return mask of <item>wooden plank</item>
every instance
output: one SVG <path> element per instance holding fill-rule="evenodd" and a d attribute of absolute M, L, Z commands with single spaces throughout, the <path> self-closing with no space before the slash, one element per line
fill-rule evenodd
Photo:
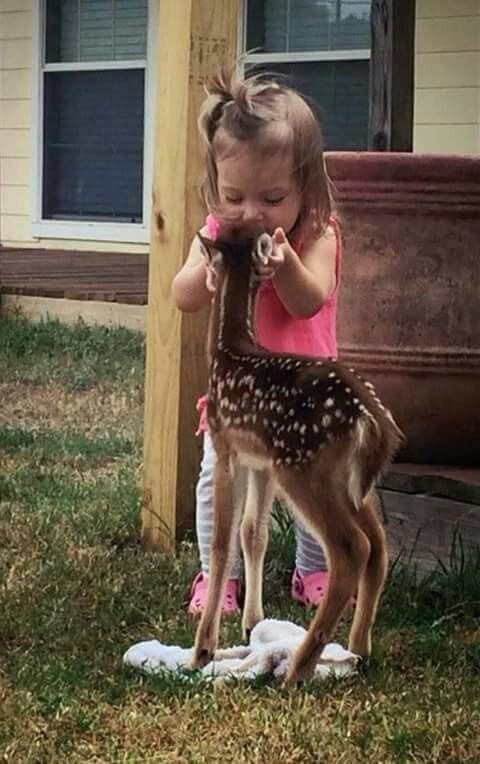
<path fill-rule="evenodd" d="M 415 152 L 420 153 L 430 153 L 450 155 L 454 154 L 461 155 L 478 155 L 480 150 L 479 139 L 479 125 L 460 125 L 456 124 L 448 125 L 443 125 L 433 124 L 431 125 L 416 125 L 415 130 Z"/>
<path fill-rule="evenodd" d="M 176 537 L 183 529 L 192 526 L 194 507 L 194 485 L 199 459 L 199 444 L 194 438 L 196 424 L 195 397 L 204 390 L 206 381 L 204 350 L 206 331 L 206 315 L 183 316 L 176 310 L 171 297 L 171 282 L 183 261 L 195 231 L 202 223 L 205 213 L 200 200 L 199 190 L 203 169 L 197 125 L 198 110 L 203 99 L 205 79 L 223 63 L 234 64 L 237 45 L 238 0 L 183 0 L 163 0 L 160 4 L 154 173 L 154 197 L 149 275 L 149 305 L 147 327 L 147 354 L 144 459 L 144 500 L 142 514 L 142 538 L 146 548 L 159 548 L 172 553 Z"/>
<path fill-rule="evenodd" d="M 32 104 L 31 100 L 12 100 L 7 102 L 0 99 L 0 128 L 9 129 L 14 129 L 23 128 L 30 129 L 32 119 Z"/>
<path fill-rule="evenodd" d="M 425 53 L 478 51 L 480 47 L 479 34 L 479 23 L 470 17 L 454 17 L 452 18 L 438 18 L 417 20 L 416 27 L 416 42 L 415 46 L 416 54 Z M 480 3 L 479 5 L 479 16 L 480 14 Z"/>
<path fill-rule="evenodd" d="M 32 296 L 59 297 L 88 300 L 113 301 L 124 303 L 147 304 L 148 273 L 148 255 L 139 254 L 96 252 L 76 252 L 61 250 L 0 249 L 0 283 L 5 293 Z"/>
<path fill-rule="evenodd" d="M 0 128 L 0 151 L 2 157 L 23 158 L 29 158 L 31 155 L 31 138 L 29 129 L 8 129 Z"/>
<path fill-rule="evenodd" d="M 414 59 L 415 21 L 415 0 L 372 0 L 371 13 L 371 38 L 369 135 L 368 146 L 369 150 L 380 151 L 411 151 L 413 142 Z"/>
<path fill-rule="evenodd" d="M 31 204 L 31 194 L 29 186 L 13 185 L 8 185 L 2 184 L 0 191 L 0 202 L 1 208 L 4 214 L 21 215 L 26 215 L 30 214 Z"/>
<path fill-rule="evenodd" d="M 417 72 L 416 79 L 416 88 L 459 87 L 457 88 L 469 87 L 478 88 L 478 51 L 465 51 L 463 52 L 418 53 L 416 57 Z"/>
<path fill-rule="evenodd" d="M 480 549 L 480 506 L 444 498 L 420 494 L 409 494 L 381 489 L 380 493 L 383 503 L 385 513 L 387 534 L 389 541 L 391 561 L 398 559 L 403 564 L 414 564 L 423 573 L 427 573 L 437 567 L 440 561 L 449 569 L 452 563 L 459 564 L 463 553 L 467 556 L 477 554 Z"/>
<path fill-rule="evenodd" d="M 7 40 L 20 39 L 24 39 L 29 36 L 29 31 L 32 27 L 32 14 L 31 10 L 21 11 L 16 9 L 10 12 L 7 11 L 2 14 L 2 39 Z"/>
<path fill-rule="evenodd" d="M 424 88 L 416 91 L 415 100 L 415 124 L 417 128 L 421 125 L 446 125 L 450 127 L 454 125 L 475 125 L 480 119 L 480 87 L 463 87 L 459 88 L 451 87 L 442 87 L 438 88 Z"/>
<path fill-rule="evenodd" d="M 0 214 L 0 229 L 2 238 L 1 240 L 2 244 L 11 243 L 22 243 L 31 239 L 31 220 L 29 215 L 10 215 Z M 6 131 L 0 130 L 0 151 L 4 150 L 1 144 L 2 140 L 2 133 Z"/>
<path fill-rule="evenodd" d="M 2 185 L 15 185 L 17 184 L 30 186 L 33 170 L 29 159 L 23 159 L 6 157 L 0 159 L 0 176 L 2 179 Z"/>
<path fill-rule="evenodd" d="M 417 18 L 421 19 L 426 18 L 442 18 L 466 16 L 475 17 L 480 15 L 478 0 L 417 0 Z"/>
<path fill-rule="evenodd" d="M 32 97 L 32 74 L 30 62 L 23 61 L 20 68 L 16 69 L 6 69 L 0 70 L 0 91 L 2 99 L 28 99 Z M 2 151 L 2 156 L 7 155 Z"/>
<path fill-rule="evenodd" d="M 31 37 L 23 39 L 2 40 L 0 46 L 0 67 L 5 70 L 20 69 L 24 68 L 27 62 L 31 62 L 32 58 L 33 41 Z M 0 29 L 2 18 L 0 14 Z"/>
<path fill-rule="evenodd" d="M 404 463 L 394 463 L 391 468 L 382 478 L 379 485 L 383 488 L 405 494 L 418 494 L 441 497 L 480 507 L 480 468 Z"/>

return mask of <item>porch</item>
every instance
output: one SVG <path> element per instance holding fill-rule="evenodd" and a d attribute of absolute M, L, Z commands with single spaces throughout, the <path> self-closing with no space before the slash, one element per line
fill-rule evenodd
<path fill-rule="evenodd" d="M 148 255 L 107 252 L 86 252 L 59 250 L 0 248 L 0 286 L 2 290 L 2 310 L 9 312 L 18 311 L 34 321 L 49 317 L 73 323 L 80 318 L 87 323 L 122 326 L 145 332 L 148 276 Z"/>

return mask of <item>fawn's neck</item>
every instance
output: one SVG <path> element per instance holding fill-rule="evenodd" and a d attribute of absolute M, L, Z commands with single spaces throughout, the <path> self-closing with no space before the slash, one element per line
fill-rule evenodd
<path fill-rule="evenodd" d="M 232 351 L 240 353 L 246 353 L 254 351 L 257 346 L 255 336 L 255 303 L 259 285 L 250 266 L 250 262 L 245 259 L 245 262 L 237 262 L 234 267 L 226 267 L 220 278 L 213 301 L 209 328 L 208 349 L 208 358 L 210 364 L 217 350 L 227 348 Z"/>

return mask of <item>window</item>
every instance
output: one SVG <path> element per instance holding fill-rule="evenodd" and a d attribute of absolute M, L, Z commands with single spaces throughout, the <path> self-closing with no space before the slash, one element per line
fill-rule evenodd
<path fill-rule="evenodd" d="M 146 155 L 150 93 L 148 72 L 149 24 L 149 7 L 157 3 L 147 0 L 43 0 L 40 17 L 42 33 L 40 53 L 38 169 L 41 180 L 37 187 L 35 235 L 132 241 L 148 241 L 148 222 L 150 199 L 150 157 Z"/>
<path fill-rule="evenodd" d="M 327 150 L 361 150 L 367 148 L 369 99 L 368 92 L 370 48 L 370 0 L 246 0 L 243 47 L 247 53 L 245 65 L 286 76 L 289 83 L 309 98 L 322 124 Z"/>

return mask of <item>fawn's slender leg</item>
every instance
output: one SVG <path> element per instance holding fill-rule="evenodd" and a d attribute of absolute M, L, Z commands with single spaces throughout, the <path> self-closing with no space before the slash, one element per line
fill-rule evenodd
<path fill-rule="evenodd" d="M 250 470 L 248 476 L 248 484 L 244 516 L 241 527 L 242 548 L 244 556 L 246 593 L 242 622 L 242 627 L 244 638 L 248 638 L 251 630 L 264 617 L 262 597 L 263 581 L 263 564 L 268 541 L 269 530 L 268 525 L 273 499 L 273 483 L 270 470 Z"/>
<path fill-rule="evenodd" d="M 213 658 L 217 645 L 223 599 L 236 548 L 236 538 L 242 513 L 245 494 L 243 488 L 245 480 L 245 470 L 229 462 L 226 458 L 217 458 L 214 474 L 214 526 L 210 557 L 207 602 L 197 630 L 194 652 L 191 667 L 196 668 L 204 667 Z M 230 465 L 232 470 L 236 474 L 230 474 Z"/>
<path fill-rule="evenodd" d="M 355 523 L 349 523 L 341 529 L 335 528 L 333 533 L 326 532 L 325 539 L 330 567 L 330 577 L 328 590 L 314 616 L 305 639 L 296 652 L 290 665 L 287 677 L 287 682 L 298 682 L 312 677 L 317 663 L 325 646 L 331 639 L 338 622 L 355 593 L 360 578 L 370 553 L 370 545 L 367 537 Z M 332 513 L 327 525 L 342 522 L 343 518 L 335 517 Z M 331 541 L 332 535 L 336 539 L 332 545 Z"/>
<path fill-rule="evenodd" d="M 296 682 L 311 678 L 324 647 L 330 641 L 340 617 L 354 595 L 370 554 L 370 544 L 366 535 L 360 528 L 354 517 L 355 508 L 344 492 L 338 491 L 326 481 L 324 491 L 316 489 L 312 483 L 303 487 L 299 479 L 295 482 L 290 479 L 288 483 L 288 492 L 300 517 L 315 537 L 322 540 L 326 548 L 329 564 L 330 580 L 326 596 L 321 602 L 310 625 L 307 635 L 294 655 L 287 676 L 287 682 Z"/>
<path fill-rule="evenodd" d="M 363 507 L 358 512 L 358 523 L 370 541 L 370 555 L 363 573 L 360 579 L 355 613 L 350 633 L 349 644 L 349 650 L 363 657 L 369 657 L 371 650 L 371 633 L 374 622 L 379 601 L 383 588 L 388 568 L 388 551 L 385 532 L 377 511 L 379 500 L 375 491 L 371 491 L 365 499 Z"/>

